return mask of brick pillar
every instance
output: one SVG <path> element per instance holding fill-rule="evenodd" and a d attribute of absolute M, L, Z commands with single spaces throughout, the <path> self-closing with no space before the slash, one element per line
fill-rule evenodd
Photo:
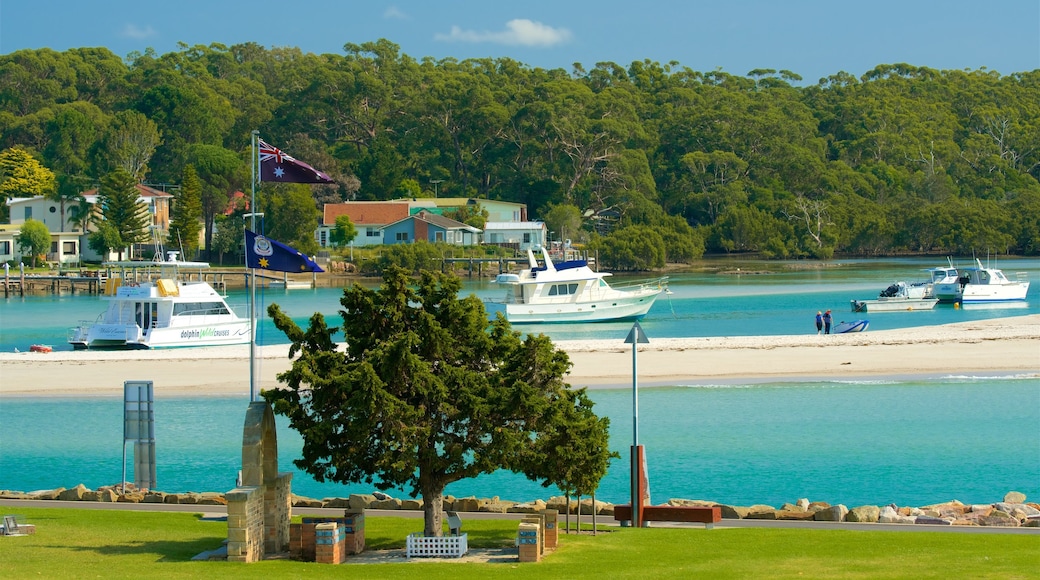
<path fill-rule="evenodd" d="M 522 522 L 519 524 L 518 537 L 519 562 L 539 562 L 541 558 L 540 543 L 541 543 L 539 525 L 535 523 Z"/>
<path fill-rule="evenodd" d="M 547 509 L 543 511 L 544 517 L 544 540 L 545 548 L 549 550 L 555 550 L 558 545 L 558 510 L 553 510 Z"/>

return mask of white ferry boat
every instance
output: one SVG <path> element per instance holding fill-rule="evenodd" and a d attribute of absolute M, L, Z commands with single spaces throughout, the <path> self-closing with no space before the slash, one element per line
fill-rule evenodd
<path fill-rule="evenodd" d="M 208 263 L 177 261 L 175 252 L 171 252 L 168 261 L 152 261 L 116 262 L 105 264 L 122 270 L 124 276 L 107 278 L 102 300 L 108 302 L 108 308 L 94 321 L 86 321 L 69 330 L 68 341 L 74 348 L 145 349 L 177 347 L 246 344 L 250 342 L 250 319 L 237 316 L 221 295 L 206 281 L 187 281 L 179 279 L 179 269 L 204 269 L 209 267 Z M 143 271 L 159 271 L 158 279 L 151 280 L 149 276 L 137 276 Z"/>
<path fill-rule="evenodd" d="M 522 270 L 520 274 L 501 274 L 495 279 L 498 283 L 511 286 L 504 297 L 505 317 L 512 323 L 594 322 L 620 320 L 634 320 L 645 316 L 659 295 L 667 290 L 667 277 L 636 282 L 623 286 L 613 287 L 604 279 L 612 274 L 593 271 L 583 259 L 554 264 L 547 250 L 540 246 L 543 265 L 539 266 L 533 249 L 528 250 L 529 268 Z"/>

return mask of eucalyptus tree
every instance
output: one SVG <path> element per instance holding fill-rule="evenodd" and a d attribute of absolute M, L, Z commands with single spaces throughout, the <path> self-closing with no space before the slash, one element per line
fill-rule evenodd
<path fill-rule="evenodd" d="M 226 210 L 230 197 L 237 188 L 246 186 L 249 182 L 250 167 L 248 161 L 244 161 L 239 153 L 217 145 L 195 144 L 190 149 L 187 159 L 194 167 L 202 184 L 201 199 L 205 246 L 208 252 L 211 247 L 215 216 Z"/>
<path fill-rule="evenodd" d="M 143 180 L 148 173 L 148 166 L 157 148 L 162 142 L 161 133 L 155 122 L 142 113 L 131 110 L 118 112 L 103 139 L 100 151 L 100 167 L 105 173 L 115 170 L 122 170 L 139 181 Z"/>
<path fill-rule="evenodd" d="M 327 326 L 324 315 L 315 313 L 304 331 L 274 304 L 268 310 L 278 328 L 289 337 L 292 367 L 278 377 L 283 386 L 262 393 L 303 437 L 301 457 L 293 462 L 320 482 L 365 483 L 387 490 L 405 486 L 423 500 L 426 536 L 443 534 L 443 496 L 447 484 L 505 468 L 538 479 L 562 480 L 548 454 L 568 454 L 589 473 L 566 478 L 584 490 L 594 485 L 590 480 L 603 470 L 608 423 L 591 414 L 591 403 L 582 391 L 570 391 L 563 378 L 571 366 L 568 356 L 543 335 L 520 336 L 501 315 L 489 324 L 483 304 L 476 296 L 458 297 L 462 282 L 453 275 L 424 271 L 416 287 L 404 269 L 389 267 L 378 290 L 355 285 L 345 289 L 341 302 L 345 347 L 332 341 L 337 328 Z M 562 430 L 575 425 L 582 429 L 569 433 L 574 449 L 568 450 L 555 445 Z"/>

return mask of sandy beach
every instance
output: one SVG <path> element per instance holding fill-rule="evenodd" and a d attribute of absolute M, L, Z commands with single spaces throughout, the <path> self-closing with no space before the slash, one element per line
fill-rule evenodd
<path fill-rule="evenodd" d="M 636 357 L 639 387 L 678 385 L 832 379 L 928 377 L 1014 374 L 1040 377 L 1040 314 L 952 324 L 841 335 L 804 335 L 659 339 L 639 345 Z M 156 396 L 224 396 L 249 393 L 249 346 L 147 351 L 79 351 L 43 353 L 0 353 L 0 397 L 83 396 L 121 396 L 125 380 L 153 380 Z M 568 353 L 574 366 L 567 380 L 575 387 L 606 388 L 632 386 L 632 347 L 619 340 L 560 341 L 556 344 Z M 277 374 L 289 368 L 288 345 L 258 347 L 258 389 L 278 387 Z"/>

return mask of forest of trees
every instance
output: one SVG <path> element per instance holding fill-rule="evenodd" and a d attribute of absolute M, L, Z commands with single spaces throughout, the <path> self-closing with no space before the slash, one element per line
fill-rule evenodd
<path fill-rule="evenodd" d="M 265 48 L 257 44 L 186 46 L 168 54 L 134 53 L 124 59 L 103 48 L 24 50 L 0 56 L 0 151 L 21 145 L 57 176 L 57 184 L 95 184 L 117 168 L 150 183 L 180 183 L 189 164 L 201 183 L 201 203 L 207 227 L 234 190 L 248 191 L 250 131 L 258 129 L 265 140 L 335 177 L 337 185 L 291 186 L 284 195 L 264 185 L 268 232 L 281 226 L 293 237 L 317 221 L 317 210 L 300 218 L 300 197 L 312 196 L 315 209 L 328 202 L 389 199 L 436 188 L 440 196 L 491 198 L 527 204 L 531 217 L 564 216 L 581 229 L 569 237 L 618 251 L 642 247 L 654 263 L 684 261 L 708 252 L 753 252 L 779 258 L 903 254 L 1040 254 L 1040 70 L 1002 74 L 986 70 L 937 70 L 901 64 L 880 65 L 859 77 L 841 71 L 809 85 L 791 71 L 753 70 L 744 77 L 648 61 L 545 70 L 507 59 L 414 59 L 389 40 L 344 45 L 344 54 L 309 54 L 294 48 Z M 593 228 L 589 218 L 604 209 L 619 217 L 606 230 Z"/>

